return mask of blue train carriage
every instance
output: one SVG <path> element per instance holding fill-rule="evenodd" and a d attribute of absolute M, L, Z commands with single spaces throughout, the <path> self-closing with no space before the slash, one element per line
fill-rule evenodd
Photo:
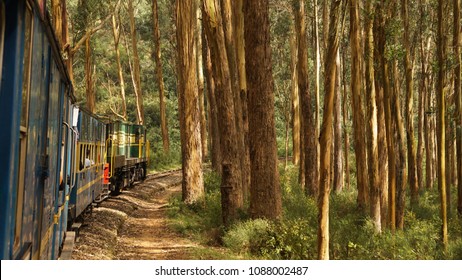
<path fill-rule="evenodd" d="M 130 186 L 136 181 L 140 181 L 145 179 L 147 174 L 147 168 L 149 157 L 149 142 L 146 138 L 146 130 L 144 126 L 125 123 L 119 121 L 108 124 L 107 129 L 107 160 L 109 171 L 107 174 L 107 178 L 110 183 L 110 190 L 115 194 L 120 193 L 122 189 Z"/>
<path fill-rule="evenodd" d="M 73 151 L 72 144 L 75 135 L 70 126 L 73 113 L 72 104 L 74 100 L 71 83 L 48 17 L 43 8 L 43 1 L 21 0 L 0 0 L 0 126 L 2 130 L 0 138 L 0 259 L 57 259 L 65 237 L 67 199 L 72 182 L 70 165 Z"/>
<path fill-rule="evenodd" d="M 74 184 L 71 193 L 69 209 L 70 221 L 74 220 L 84 212 L 84 210 L 94 202 L 98 202 L 108 195 L 108 189 L 103 187 L 104 167 L 106 155 L 105 141 L 106 139 L 106 125 L 95 116 L 83 109 L 79 109 L 77 125 L 75 128 L 78 132 L 78 136 L 76 148 L 76 154 L 74 164 L 74 171 L 75 175 Z"/>

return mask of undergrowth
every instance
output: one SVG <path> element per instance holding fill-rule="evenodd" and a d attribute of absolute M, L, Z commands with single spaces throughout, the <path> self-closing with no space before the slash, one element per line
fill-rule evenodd
<path fill-rule="evenodd" d="M 271 259 L 294 260 L 317 258 L 317 226 L 318 212 L 315 200 L 306 196 L 298 183 L 298 168 L 290 166 L 286 169 L 280 169 L 281 186 L 283 202 L 283 216 L 279 221 L 251 220 L 243 214 L 241 219 L 226 230 L 221 223 L 220 178 L 214 173 L 206 173 L 205 178 L 206 195 L 202 201 L 192 206 L 187 206 L 181 203 L 180 197 L 174 198 L 171 203 L 170 217 L 176 230 L 206 245 L 219 246 L 228 250 L 226 255 L 221 254 L 219 258 Z M 450 213 L 449 226 L 449 246 L 446 254 L 440 244 L 439 194 L 437 188 L 423 192 L 420 197 L 418 205 L 411 210 L 409 204 L 406 207 L 404 230 L 397 230 L 394 235 L 386 228 L 380 234 L 376 233 L 372 221 L 361 211 L 357 208 L 355 187 L 353 184 L 350 189 L 337 194 L 332 193 L 330 201 L 330 259 L 406 260 L 462 259 L 462 222 L 454 211 Z"/>

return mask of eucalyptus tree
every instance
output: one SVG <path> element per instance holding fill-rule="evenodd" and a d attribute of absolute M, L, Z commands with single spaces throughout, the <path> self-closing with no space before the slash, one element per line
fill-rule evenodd
<path fill-rule="evenodd" d="M 246 73 L 248 92 L 249 135 L 251 178 L 250 201 L 250 215 L 254 218 L 278 219 L 282 213 L 281 191 L 279 178 L 274 114 L 274 96 L 270 39 L 269 12 L 269 5 L 268 0 L 255 0 L 253 1 L 244 1 L 245 31 L 245 47 Z"/>

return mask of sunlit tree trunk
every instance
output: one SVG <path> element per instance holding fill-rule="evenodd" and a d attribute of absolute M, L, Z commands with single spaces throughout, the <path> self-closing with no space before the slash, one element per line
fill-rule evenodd
<path fill-rule="evenodd" d="M 424 109 L 426 113 L 424 115 L 425 144 L 426 162 L 426 181 L 425 185 L 427 189 L 432 188 L 434 183 L 434 163 L 433 150 L 434 144 L 433 129 L 432 122 L 433 124 L 432 109 L 432 90 L 429 89 L 429 80 L 428 59 L 430 43 L 430 38 L 426 39 L 427 38 L 422 37 L 420 46 L 421 59 L 422 79 L 422 94 L 424 94 Z M 421 18 L 425 18 L 424 17 L 423 5 L 421 3 Z M 422 30 L 422 36 L 424 31 Z"/>
<path fill-rule="evenodd" d="M 165 95 L 164 83 L 163 78 L 163 73 L 161 57 L 161 40 L 159 24 L 158 9 L 158 0 L 152 0 L 153 29 L 153 35 L 155 48 L 153 57 L 154 55 L 156 66 L 156 78 L 159 91 L 159 103 L 160 111 L 161 129 L 163 148 L 165 153 L 169 153 L 169 148 L 170 144 L 169 141 L 168 128 L 168 124 L 166 112 Z"/>
<path fill-rule="evenodd" d="M 249 134 L 251 169 L 250 214 L 252 218 L 261 218 L 276 219 L 280 217 L 282 213 L 281 191 L 279 180 L 274 112 L 274 96 L 270 39 L 269 0 L 244 1 L 245 28 L 246 72 L 248 91 Z"/>
<path fill-rule="evenodd" d="M 426 150 L 425 125 L 425 108 L 426 88 L 425 67 L 426 67 L 424 62 L 425 58 L 423 50 L 424 31 L 423 22 L 425 19 L 423 13 L 420 13 L 420 19 L 421 23 L 419 25 L 419 40 L 418 45 L 420 57 L 420 64 L 422 76 L 420 79 L 419 90 L 418 113 L 418 134 L 417 161 L 417 173 L 418 183 L 419 189 L 422 189 L 424 186 L 423 160 L 425 155 Z M 422 5 L 422 0 L 418 1 L 420 6 Z"/>
<path fill-rule="evenodd" d="M 204 194 L 204 190 L 202 166 L 202 153 L 200 136 L 200 122 L 199 101 L 197 83 L 195 41 L 196 19 L 196 14 L 197 8 L 195 0 L 177 0 L 176 5 L 176 24 L 178 59 L 178 77 L 180 124 L 182 131 L 182 161 L 183 167 L 182 196 L 184 202 L 190 204 L 198 201 Z"/>
<path fill-rule="evenodd" d="M 379 133 L 379 145 L 386 144 L 387 150 L 388 166 L 387 170 L 388 174 L 388 189 L 382 191 L 383 198 L 387 194 L 387 201 L 381 200 L 382 212 L 387 208 L 387 224 L 394 234 L 396 227 L 396 166 L 395 151 L 394 134 L 391 109 L 392 107 L 392 98 L 391 100 L 392 90 L 389 78 L 389 65 L 385 56 L 386 36 L 386 23 L 389 17 L 387 6 L 382 2 L 377 2 L 376 6 L 374 26 L 374 38 L 375 42 L 374 57 L 375 61 L 379 64 L 377 77 L 376 84 L 379 129 L 382 122 L 385 126 L 385 130 L 382 130 L 383 134 Z M 382 214 L 382 225 L 385 224 L 384 218 Z M 380 137 L 386 134 L 386 140 Z M 379 160 L 383 159 L 379 154 Z"/>
<path fill-rule="evenodd" d="M 242 176 L 242 174 L 247 174 L 248 171 L 245 166 L 246 162 L 244 140 L 243 111 L 241 97 L 240 84 L 238 66 L 237 54 L 235 40 L 235 32 L 234 28 L 235 26 L 231 0 L 220 0 L 221 6 L 221 10 L 223 21 L 223 25 L 225 41 L 225 45 L 228 58 L 228 65 L 231 78 L 231 85 L 234 107 L 234 113 L 236 125 L 236 132 L 238 152 L 241 156 L 239 157 L 241 172 L 240 171 L 242 181 L 241 186 L 247 189 L 247 179 Z"/>
<path fill-rule="evenodd" d="M 350 188 L 350 178 L 349 155 L 350 145 L 349 134 L 349 130 L 347 124 L 349 118 L 348 94 L 348 89 L 346 76 L 345 61 L 346 61 L 345 56 L 345 52 L 343 52 L 342 59 L 342 66 L 343 64 L 342 73 L 343 95 L 343 102 L 342 106 L 343 116 L 344 141 L 344 156 L 345 168 L 344 166 L 345 174 L 345 188 L 348 189 Z"/>
<path fill-rule="evenodd" d="M 207 135 L 206 114 L 205 91 L 205 86 L 204 73 L 202 53 L 202 34 L 203 30 L 202 25 L 202 20 L 201 9 L 202 8 L 198 7 L 197 14 L 197 25 L 196 48 L 197 69 L 198 81 L 199 107 L 201 118 L 201 140 L 203 161 L 205 162 L 207 158 L 208 154 L 208 150 Z"/>
<path fill-rule="evenodd" d="M 92 50 L 90 42 L 90 37 L 88 37 L 85 43 L 85 73 L 86 95 L 86 106 L 88 110 L 92 113 L 95 113 L 95 96 L 93 84 L 93 71 L 92 54 Z"/>
<path fill-rule="evenodd" d="M 123 75 L 123 71 L 121 62 L 119 45 L 120 41 L 120 26 L 118 22 L 116 20 L 116 15 L 112 15 L 112 26 L 114 41 L 114 48 L 116 56 L 117 65 L 119 81 L 120 90 L 120 94 L 123 113 L 122 111 L 123 120 L 126 121 L 127 119 L 126 94 L 125 96 L 125 84 Z"/>
<path fill-rule="evenodd" d="M 401 2 L 402 16 L 404 28 L 403 39 L 405 50 L 404 63 L 406 90 L 406 115 L 405 113 L 406 121 L 407 143 L 407 155 L 409 167 L 408 172 L 409 184 L 411 192 L 411 204 L 413 205 L 417 204 L 418 198 L 418 188 L 419 190 L 417 175 L 417 169 L 416 150 L 414 138 L 414 124 L 413 120 L 414 116 L 413 104 L 414 88 L 413 90 L 414 82 L 414 75 L 413 71 L 414 63 L 414 47 L 411 46 L 411 37 L 408 11 L 409 5 L 408 0 L 402 0 Z"/>
<path fill-rule="evenodd" d="M 137 111 L 136 118 L 138 124 L 144 124 L 144 112 L 143 97 L 141 85 L 140 70 L 140 61 L 138 53 L 137 40 L 137 33 L 135 23 L 134 11 L 133 4 L 133 0 L 128 0 L 128 9 L 130 20 L 130 28 L 131 40 L 133 56 L 133 64 L 134 84 L 136 88 L 135 92 L 136 96 L 136 103 Z"/>
<path fill-rule="evenodd" d="M 294 29 L 290 39 L 291 51 L 291 77 L 292 107 L 292 125 L 293 147 L 293 161 L 294 165 L 298 165 L 300 162 L 300 128 L 301 124 L 300 115 L 299 89 L 298 86 L 298 69 L 297 67 L 298 59 L 297 36 Z"/>
<path fill-rule="evenodd" d="M 216 98 L 215 87 L 215 80 L 213 76 L 213 70 L 209 44 L 204 30 L 205 28 L 204 23 L 202 27 L 203 29 L 202 35 L 203 39 L 203 44 L 202 48 L 204 64 L 204 70 L 207 86 L 207 94 L 209 106 L 209 131 L 211 142 L 211 152 L 210 150 L 212 164 L 212 168 L 221 175 L 222 173 L 221 160 L 220 137 L 219 129 L 218 124 L 218 118 Z"/>
<path fill-rule="evenodd" d="M 297 38 L 298 58 L 298 83 L 301 105 L 301 114 L 303 118 L 302 124 L 303 126 L 302 135 L 304 146 L 304 162 L 305 166 L 303 171 L 305 175 L 305 191 L 312 196 L 317 197 L 318 193 L 318 176 L 316 136 L 313 132 L 316 131 L 314 116 L 312 108 L 311 95 L 309 88 L 308 65 L 308 57 L 306 25 L 304 0 L 296 0 L 294 3 L 295 23 L 296 31 L 298 34 Z"/>
<path fill-rule="evenodd" d="M 319 27 L 319 21 L 317 0 L 313 0 L 314 25 L 314 29 L 315 51 L 315 129 L 315 136 L 317 140 L 319 138 L 320 126 L 320 87 L 321 65 L 321 52 L 320 48 Z M 319 153 L 319 141 L 315 141 L 316 145 L 316 150 L 317 156 Z M 320 157 L 316 156 L 316 160 L 317 168 L 319 168 L 319 158 Z M 328 24 L 326 19 L 325 24 Z"/>
<path fill-rule="evenodd" d="M 400 82 L 399 75 L 398 67 L 398 63 L 395 59 L 393 62 L 392 70 L 394 82 L 393 88 L 392 103 L 392 107 L 394 126 L 396 130 L 397 134 L 398 159 L 397 162 L 398 163 L 397 168 L 398 173 L 397 176 L 397 190 L 396 213 L 396 224 L 399 229 L 404 229 L 405 201 L 407 181 L 407 169 L 406 154 L 405 133 L 404 122 L 401 111 L 400 98 L 400 93 L 401 91 L 399 87 Z"/>
<path fill-rule="evenodd" d="M 362 107 L 362 97 L 361 93 L 362 77 L 360 68 L 361 66 L 361 52 L 359 12 L 359 3 L 355 1 L 351 1 L 350 10 L 350 37 L 351 45 L 352 67 L 351 91 L 353 107 L 353 114 L 354 142 L 356 158 L 357 181 L 358 195 L 358 205 L 360 209 L 365 209 L 368 199 L 367 161 L 366 148 L 364 118 L 364 113 Z"/>
<path fill-rule="evenodd" d="M 388 155 L 387 136 L 385 114 L 384 79 L 385 75 L 383 61 L 384 44 L 385 44 L 383 15 L 379 13 L 375 16 L 373 25 L 374 41 L 374 60 L 377 66 L 375 69 L 375 84 L 377 113 L 377 131 L 378 153 L 380 181 L 379 187 L 380 195 L 381 217 L 381 221 L 382 227 L 388 224 L 389 221 L 388 216 L 388 209 L 389 199 L 388 195 L 389 181 L 389 170 L 388 166 L 389 160 Z M 380 10 L 381 6 L 376 5 L 376 11 Z"/>
<path fill-rule="evenodd" d="M 438 15 L 437 38 L 437 51 L 436 49 L 438 66 L 437 91 L 436 90 L 437 98 L 437 128 L 438 158 L 437 163 L 438 161 L 438 184 L 440 193 L 441 213 L 442 224 L 441 233 L 442 242 L 445 250 L 447 250 L 448 240 L 447 217 L 446 176 L 445 162 L 446 154 L 446 123 L 445 119 L 446 109 L 445 99 L 446 95 L 446 46 L 446 41 L 445 34 L 446 30 L 444 8 L 445 0 L 438 0 Z"/>
<path fill-rule="evenodd" d="M 328 48 L 326 53 L 325 70 L 325 79 L 324 86 L 325 92 L 323 121 L 320 136 L 320 179 L 318 203 L 318 212 L 319 210 L 318 221 L 317 240 L 318 246 L 318 259 L 323 260 L 329 259 L 329 198 L 331 189 L 329 171 L 330 173 L 332 139 L 333 115 L 334 108 L 336 73 L 337 69 L 336 64 L 336 56 L 339 48 L 340 26 L 342 21 L 341 17 L 346 1 L 331 1 L 330 26 Z M 356 5 L 356 0 L 352 0 L 353 5 Z"/>
<path fill-rule="evenodd" d="M 223 221 L 226 226 L 230 225 L 237 217 L 238 211 L 243 205 L 242 197 L 241 156 L 237 134 L 236 118 L 234 104 L 232 78 L 228 62 L 228 55 L 226 50 L 225 37 L 223 26 L 222 12 L 219 9 L 218 0 L 204 2 L 203 7 L 203 17 L 212 59 L 212 65 L 216 88 L 215 89 L 217 105 L 218 125 L 220 133 L 220 143 L 222 155 L 222 180 L 221 187 L 222 213 Z"/>
<path fill-rule="evenodd" d="M 65 9 L 63 12 L 62 7 L 62 0 L 51 0 L 52 13 L 52 17 L 54 29 L 55 33 L 60 44 L 63 45 L 63 37 L 62 39 L 63 31 L 63 13 L 65 13 Z"/>
<path fill-rule="evenodd" d="M 378 132 L 377 109 L 375 82 L 374 59 L 373 22 L 373 5 L 372 1 L 367 1 L 366 6 L 366 10 L 364 30 L 365 36 L 365 70 L 366 92 L 367 99 L 366 102 L 367 122 L 368 152 L 368 172 L 370 195 L 370 214 L 375 227 L 376 232 L 381 232 L 381 214 L 380 199 L 381 195 L 380 188 L 379 160 L 378 141 Z"/>
<path fill-rule="evenodd" d="M 244 200 L 248 202 L 250 182 L 250 161 L 249 138 L 248 109 L 248 100 L 247 85 L 245 64 L 245 52 L 244 27 L 243 0 L 234 0 L 232 5 L 234 18 L 234 41 L 237 54 L 236 56 L 238 69 L 239 83 L 239 91 L 241 104 L 242 126 L 243 131 L 239 132 L 244 136 L 244 150 L 242 156 L 244 160 L 242 171 L 243 185 L 243 192 Z"/>
<path fill-rule="evenodd" d="M 453 34 L 454 56 L 457 61 L 456 65 L 454 69 L 454 87 L 456 111 L 456 122 L 457 138 L 456 142 L 457 150 L 457 157 L 458 195 L 458 201 L 457 208 L 459 216 L 462 216 L 462 110 L 461 67 L 462 61 L 460 52 L 462 43 L 461 39 L 462 27 L 460 27 L 461 17 L 460 19 L 461 4 L 461 0 L 453 0 L 454 28 Z"/>
<path fill-rule="evenodd" d="M 342 97 L 341 74 L 341 69 L 340 52 L 338 49 L 336 57 L 336 94 L 334 104 L 334 145 L 333 160 L 334 164 L 333 181 L 333 187 L 335 192 L 339 192 L 343 190 L 344 182 L 343 155 L 344 157 L 342 143 L 343 138 L 342 119 Z"/>

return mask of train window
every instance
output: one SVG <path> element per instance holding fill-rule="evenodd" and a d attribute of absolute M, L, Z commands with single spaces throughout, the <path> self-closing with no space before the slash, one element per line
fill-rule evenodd
<path fill-rule="evenodd" d="M 30 6 L 26 5 L 25 15 L 24 44 L 23 71 L 22 100 L 22 105 L 20 129 L 19 162 L 19 168 L 17 192 L 15 228 L 14 241 L 14 250 L 19 250 L 21 232 L 23 208 L 25 173 L 25 168 L 27 144 L 28 114 L 30 86 L 31 57 L 33 21 L 32 11 Z"/>
<path fill-rule="evenodd" d="M 3 54 L 4 42 L 5 24 L 5 19 L 4 6 L 4 2 L 0 3 L 0 81 L 1 79 L 3 64 Z"/>
<path fill-rule="evenodd" d="M 78 155 L 76 158 L 78 162 L 76 164 L 76 171 L 82 170 L 84 166 L 83 156 L 84 152 L 84 148 L 82 144 L 79 144 Z"/>

